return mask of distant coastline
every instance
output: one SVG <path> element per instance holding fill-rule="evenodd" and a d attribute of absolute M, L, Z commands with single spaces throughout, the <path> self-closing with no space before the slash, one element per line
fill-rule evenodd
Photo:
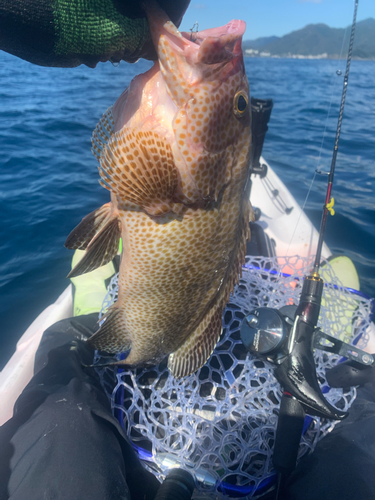
<path fill-rule="evenodd" d="M 244 40 L 243 45 L 244 55 L 247 57 L 261 57 L 303 59 L 345 59 L 349 43 L 350 31 L 350 27 L 344 28 L 332 28 L 324 24 L 310 24 L 299 30 L 292 32 L 281 37 L 273 36 L 260 38 L 253 40 Z M 353 51 L 352 58 L 359 60 L 375 60 L 375 18 L 370 18 L 357 23 L 354 40 Z"/>
<path fill-rule="evenodd" d="M 244 56 L 250 58 L 259 58 L 296 59 L 340 59 L 339 55 L 329 54 L 326 53 L 313 55 L 292 54 L 290 53 L 281 55 L 273 54 L 267 52 L 261 51 L 255 51 L 252 49 L 248 49 L 244 51 Z M 352 57 L 353 60 L 375 61 L 375 57 L 368 58 L 356 57 Z M 341 59 L 344 60 L 346 59 L 346 54 L 343 56 L 341 56 Z"/>

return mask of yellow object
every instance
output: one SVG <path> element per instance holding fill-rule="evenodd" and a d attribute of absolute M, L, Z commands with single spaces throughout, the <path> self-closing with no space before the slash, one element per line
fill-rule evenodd
<path fill-rule="evenodd" d="M 75 316 L 93 313 L 95 312 L 99 313 L 102 307 L 103 300 L 107 292 L 107 288 L 105 284 L 106 280 L 115 274 L 115 269 L 112 261 L 106 265 L 85 274 L 70 279 L 75 287 L 75 291 L 73 299 L 73 315 Z M 80 261 L 85 253 L 83 250 L 76 250 L 72 260 L 72 269 Z"/>
<path fill-rule="evenodd" d="M 337 279 L 341 282 L 344 287 L 348 288 L 352 288 L 358 291 L 360 286 L 359 279 L 356 269 L 351 259 L 344 255 L 340 255 L 329 259 L 329 263 Z M 325 268 L 324 264 L 321 268 L 321 276 L 326 282 L 327 278 L 327 273 L 325 273 Z"/>
<path fill-rule="evenodd" d="M 339 297 L 340 303 L 337 302 L 337 291 L 326 289 L 322 303 L 322 307 L 328 307 L 329 311 L 327 315 L 332 322 L 333 331 L 327 333 L 333 334 L 342 331 L 343 325 L 345 333 L 340 335 L 340 339 L 344 341 L 349 342 L 352 335 L 353 324 L 352 323 L 353 315 L 357 306 L 356 302 L 350 294 L 347 296 L 341 292 Z M 352 288 L 358 291 L 360 286 L 359 279 L 356 269 L 351 259 L 343 255 L 329 259 L 329 263 L 336 277 L 345 288 Z M 320 273 L 322 278 L 325 282 L 329 282 L 331 278 L 326 266 L 322 265 Z M 345 315 L 341 317 L 338 311 L 343 306 L 345 310 Z"/>
<path fill-rule="evenodd" d="M 329 212 L 330 212 L 330 213 L 332 217 L 335 213 L 335 210 L 333 209 L 334 203 L 334 197 L 332 197 L 330 202 L 326 205 Z"/>

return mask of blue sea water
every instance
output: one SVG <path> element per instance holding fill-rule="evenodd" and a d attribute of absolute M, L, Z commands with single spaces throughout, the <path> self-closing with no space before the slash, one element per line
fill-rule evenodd
<path fill-rule="evenodd" d="M 134 65 L 123 63 L 118 67 L 102 63 L 95 69 L 83 67 L 67 69 L 37 67 L 0 51 L 0 205 L 1 209 L 0 242 L 0 370 L 13 351 L 17 341 L 27 327 L 43 309 L 55 300 L 68 284 L 65 278 L 70 268 L 72 252 L 63 247 L 66 237 L 84 215 L 108 201 L 108 192 L 99 186 L 96 160 L 90 150 L 91 133 L 102 114 L 116 99 L 135 75 L 147 70 L 151 64 L 143 60 Z M 263 152 L 264 156 L 282 179 L 300 204 L 303 204 L 316 167 L 329 168 L 335 133 L 343 80 L 335 71 L 345 71 L 345 61 L 253 58 L 245 60 L 252 96 L 274 99 L 274 107 Z M 362 290 L 375 296 L 375 91 L 375 61 L 353 61 L 351 71 L 338 157 L 334 189 L 336 216 L 328 221 L 326 241 L 334 253 L 343 253 L 352 258 L 359 272 Z M 316 177 L 306 205 L 306 212 L 315 225 L 319 226 L 326 185 L 326 177 Z"/>

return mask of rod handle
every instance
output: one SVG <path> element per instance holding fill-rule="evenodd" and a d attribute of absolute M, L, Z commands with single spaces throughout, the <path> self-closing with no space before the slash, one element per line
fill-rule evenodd
<path fill-rule="evenodd" d="M 284 475 L 289 475 L 294 469 L 296 464 L 300 441 L 303 429 L 305 416 L 305 412 L 298 400 L 289 394 L 284 392 L 281 402 L 277 427 L 273 458 L 273 463 L 276 470 Z"/>

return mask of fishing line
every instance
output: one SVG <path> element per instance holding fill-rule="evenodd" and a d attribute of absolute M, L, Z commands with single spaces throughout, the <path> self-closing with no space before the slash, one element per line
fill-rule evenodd
<path fill-rule="evenodd" d="M 315 170 L 314 174 L 312 179 L 306 196 L 296 223 L 286 252 L 286 256 L 288 256 L 290 248 L 291 245 L 293 240 L 302 215 L 303 212 L 304 214 L 306 204 L 307 202 L 315 180 L 316 174 L 317 176 L 317 171 Z"/>
<path fill-rule="evenodd" d="M 348 53 L 341 100 L 338 122 L 337 124 L 335 141 L 330 170 L 328 177 L 328 182 L 326 196 L 320 228 L 319 237 L 315 260 L 314 267 L 314 272 L 318 272 L 320 264 L 321 254 L 328 212 L 334 215 L 333 206 L 333 197 L 331 200 L 331 194 L 338 151 L 338 146 L 341 130 L 345 102 L 351 61 L 354 41 L 354 37 L 358 4 L 358 0 L 355 0 L 355 5 Z"/>
<path fill-rule="evenodd" d="M 290 248 L 295 236 L 295 234 L 299 225 L 302 214 L 305 212 L 305 208 L 311 192 L 317 174 L 324 175 L 324 173 L 319 169 L 319 165 L 321 160 L 323 148 L 326 136 L 329 118 L 330 118 L 333 99 L 333 97 L 335 90 L 335 81 L 332 81 L 331 88 L 330 96 L 326 118 L 320 146 L 318 158 L 316 163 L 316 167 L 311 181 L 303 204 L 291 237 L 289 243 L 286 253 L 286 256 L 288 256 Z M 349 27 L 347 27 L 344 32 L 340 53 L 335 74 L 340 77 L 343 74 L 339 68 L 343 53 Z M 351 44 L 353 43 L 352 39 L 354 35 L 353 26 L 355 26 L 355 22 L 357 9 L 357 3 L 356 1 L 354 17 L 352 27 L 352 31 Z M 351 52 L 351 47 L 349 47 L 349 51 L 351 55 Z M 348 55 L 349 58 L 349 52 Z"/>
<path fill-rule="evenodd" d="M 194 41 L 193 42 L 196 40 L 193 40 L 193 35 L 197 35 L 199 27 L 199 25 L 197 21 L 196 21 L 190 29 L 191 34 L 190 37 L 190 41 Z"/>
<path fill-rule="evenodd" d="M 324 143 L 329 119 L 332 105 L 333 95 L 335 91 L 335 81 L 332 81 L 330 99 L 329 103 L 328 108 L 323 135 L 320 148 L 317 162 L 316 173 L 319 173 L 319 171 L 317 172 L 321 158 Z M 344 34 L 340 52 L 339 59 L 337 64 L 337 68 L 335 72 L 336 76 L 340 76 L 343 74 L 339 68 L 343 53 L 346 40 L 347 34 L 349 27 L 347 27 L 344 32 Z M 315 179 L 315 174 L 314 177 Z"/>
<path fill-rule="evenodd" d="M 332 105 L 333 97 L 335 90 L 335 81 L 332 81 L 330 98 L 323 134 L 316 167 L 315 173 L 322 173 L 319 169 L 319 164 L 321 160 L 324 142 L 326 137 L 326 133 L 328 124 L 328 121 L 330 117 Z M 335 74 L 340 77 L 343 74 L 339 68 L 340 62 L 342 59 L 343 50 L 344 46 L 346 40 L 347 28 L 344 33 L 343 41 L 340 52 L 339 60 Z M 314 179 L 315 177 L 317 175 L 314 175 Z"/>

